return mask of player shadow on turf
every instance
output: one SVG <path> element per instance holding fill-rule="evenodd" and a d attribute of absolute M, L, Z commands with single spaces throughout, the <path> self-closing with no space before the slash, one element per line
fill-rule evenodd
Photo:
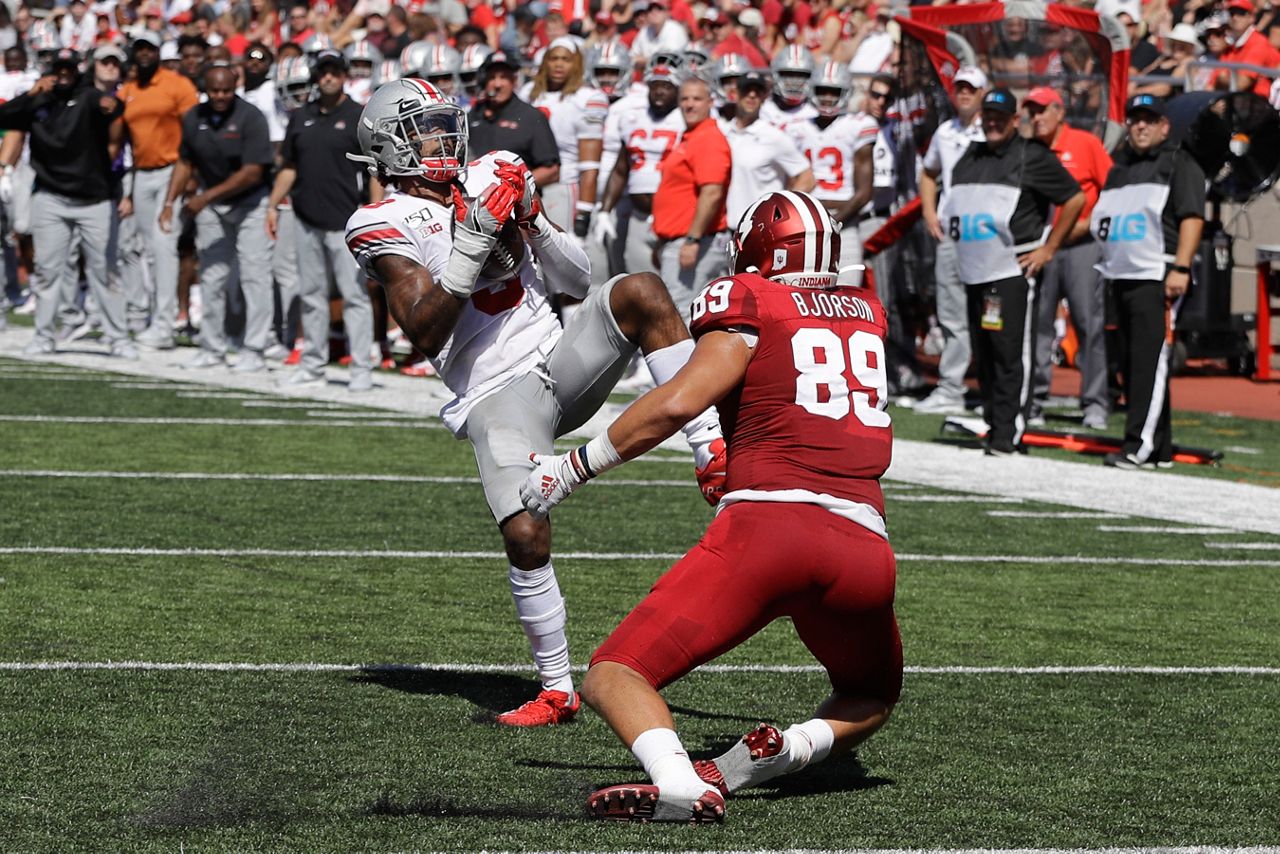
<path fill-rule="evenodd" d="M 404 801 L 384 792 L 363 811 L 370 816 L 397 818 L 413 817 L 434 818 L 514 819 L 526 821 L 560 821 L 580 818 L 578 811 L 574 810 L 549 808 L 548 804 L 510 803 L 498 803 L 483 805 L 462 803 L 451 798 L 432 794 L 415 796 Z"/>
<path fill-rule="evenodd" d="M 755 788 L 735 793 L 734 799 L 778 800 L 811 795 L 823 795 L 844 792 L 857 792 L 876 788 L 887 785 L 896 785 L 896 781 L 890 778 L 870 775 L 856 756 L 851 754 L 833 759 L 807 768 L 799 773 L 777 777 Z"/>
<path fill-rule="evenodd" d="M 381 687 L 413 694 L 452 696 L 460 697 L 478 707 L 474 717 L 477 722 L 492 722 L 496 710 L 513 708 L 538 692 L 540 685 L 536 681 L 510 674 L 498 673 L 467 673 L 406 666 L 402 668 L 367 668 L 349 679 L 352 683 L 377 685 Z"/>

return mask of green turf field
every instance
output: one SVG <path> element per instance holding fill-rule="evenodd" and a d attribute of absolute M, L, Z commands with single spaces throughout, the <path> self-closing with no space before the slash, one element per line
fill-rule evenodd
<path fill-rule="evenodd" d="M 367 416 L 357 408 L 244 406 L 276 401 L 253 393 L 208 397 L 193 387 L 1 362 L 0 468 L 0 851 L 699 850 L 1280 845 L 1280 534 L 1174 533 L 1189 526 L 1133 517 L 1035 518 L 1012 513 L 1065 512 L 1073 508 L 940 493 L 926 486 L 887 483 L 889 524 L 899 560 L 898 610 L 908 667 L 902 701 L 889 725 L 858 753 L 730 799 L 726 824 L 714 827 L 600 825 L 585 819 L 583 800 L 593 787 L 641 779 L 633 760 L 594 714 L 554 730 L 514 731 L 487 724 L 487 714 L 525 701 L 537 690 L 506 586 L 506 564 L 474 474 L 470 450 L 429 419 Z M 557 511 L 555 543 L 575 663 L 580 663 L 709 521 L 687 462 L 671 454 L 612 472 Z M 783 622 L 666 692 L 691 753 L 712 756 L 761 720 L 789 723 L 808 717 L 826 682 Z M 1280 456 L 1276 425 L 1204 416 L 1204 430 L 1233 430 L 1260 449 L 1258 471 Z M 895 413 L 900 436 L 934 436 L 936 419 Z"/>

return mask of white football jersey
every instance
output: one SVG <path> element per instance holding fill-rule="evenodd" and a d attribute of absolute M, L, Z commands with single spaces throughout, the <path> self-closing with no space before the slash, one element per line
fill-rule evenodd
<path fill-rule="evenodd" d="M 879 130 L 878 122 L 863 113 L 844 113 L 824 128 L 813 121 L 792 124 L 787 127 L 810 161 L 815 177 L 814 197 L 824 201 L 846 202 L 854 196 L 854 156 L 860 149 L 874 144 Z"/>
<path fill-rule="evenodd" d="M 632 90 L 618 100 L 611 104 L 604 124 L 601 163 L 597 187 L 597 199 L 603 199 L 608 179 L 616 165 L 619 154 L 622 148 L 622 139 L 620 128 L 623 117 L 629 113 L 647 108 L 647 88 L 638 91 Z"/>
<path fill-rule="evenodd" d="M 621 118 L 620 135 L 630 160 L 630 168 L 626 190 L 630 194 L 650 194 L 657 191 L 661 178 L 661 164 L 678 144 L 686 128 L 683 115 L 678 107 L 660 118 L 655 118 L 648 108 L 646 95 L 646 105 L 644 109 L 630 112 Z"/>
<path fill-rule="evenodd" d="M 344 90 L 346 94 L 359 104 L 367 104 L 374 90 L 373 82 L 372 78 L 367 77 L 363 78 L 349 78 L 344 85 Z"/>
<path fill-rule="evenodd" d="M 545 286 L 534 264 L 532 250 L 526 245 L 525 257 L 517 275 L 503 282 L 479 278 L 470 301 L 465 305 L 449 339 L 431 364 L 456 398 L 441 409 L 441 419 L 456 436 L 464 438 L 467 413 L 479 401 L 497 391 L 543 362 L 559 340 L 562 329 L 549 306 Z M 375 259 L 384 255 L 399 255 L 424 266 L 437 282 L 443 275 L 452 249 L 454 214 L 453 206 L 394 192 L 382 201 L 359 208 L 348 221 L 345 241 L 362 268 L 376 279 Z M 468 165 L 463 193 L 472 199 L 493 183 L 494 160 L 516 158 L 510 152 L 498 151 L 486 155 Z"/>
<path fill-rule="evenodd" d="M 579 140 L 599 140 L 603 138 L 605 120 L 609 109 L 609 101 L 602 91 L 591 87 L 584 86 L 568 97 L 559 92 L 545 92 L 538 98 L 529 102 L 546 115 L 557 143 L 560 157 L 560 183 L 576 186 L 579 178 Z M 528 83 L 521 94 L 527 101 L 533 87 Z"/>
<path fill-rule="evenodd" d="M 273 82 L 269 80 L 252 90 L 246 91 L 241 87 L 237 87 L 237 95 L 261 111 L 267 122 L 269 139 L 273 144 L 283 141 L 288 122 L 288 114 L 279 100 Z"/>
<path fill-rule="evenodd" d="M 817 109 L 809 102 L 805 101 L 795 108 L 788 110 L 783 109 L 770 97 L 763 103 L 760 113 L 760 118 L 787 132 L 790 124 L 807 121 L 817 116 Z"/>

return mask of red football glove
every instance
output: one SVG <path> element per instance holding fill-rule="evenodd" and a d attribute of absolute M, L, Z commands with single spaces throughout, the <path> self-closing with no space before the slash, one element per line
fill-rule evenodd
<path fill-rule="evenodd" d="M 530 224 L 542 211 L 542 207 L 534 179 L 524 162 L 516 164 L 498 160 L 495 174 L 505 183 L 520 191 L 520 200 L 516 206 L 515 212 L 517 220 L 520 224 Z"/>
<path fill-rule="evenodd" d="M 487 187 L 469 207 L 456 184 L 453 188 L 453 199 L 455 207 L 455 216 L 459 224 L 465 224 L 467 228 L 478 233 L 488 235 L 497 235 L 503 226 L 511 217 L 521 197 L 520 190 L 504 182 L 500 182 Z"/>

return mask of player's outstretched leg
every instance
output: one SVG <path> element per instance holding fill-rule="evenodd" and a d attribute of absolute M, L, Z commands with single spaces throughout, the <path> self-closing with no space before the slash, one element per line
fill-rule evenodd
<path fill-rule="evenodd" d="M 545 520 L 535 520 L 523 511 L 505 522 L 502 531 L 509 560 L 509 582 L 518 617 L 529 641 L 543 688 L 536 697 L 515 709 L 498 715 L 495 722 L 509 726 L 533 727 L 567 723 L 573 720 L 581 703 L 571 678 L 564 603 L 550 558 L 550 524 Z"/>
<path fill-rule="evenodd" d="M 674 722 L 665 701 L 644 676 L 627 666 L 613 661 L 602 661 L 592 665 L 582 685 L 583 699 L 601 715 L 642 764 L 652 783 L 609 786 L 595 792 L 588 798 L 587 809 L 596 818 L 611 820 L 704 823 L 722 821 L 724 814 L 724 801 L 719 792 L 699 778 L 674 729 Z"/>
<path fill-rule="evenodd" d="M 714 760 L 700 760 L 693 764 L 701 780 L 716 786 L 724 796 L 741 789 L 757 786 L 775 777 L 798 771 L 829 756 L 847 752 L 869 737 L 888 720 L 891 708 L 880 700 L 833 695 L 818 708 L 815 718 L 792 726 L 783 731 L 772 725 L 762 723 Z"/>
<path fill-rule="evenodd" d="M 637 273 L 624 276 L 615 283 L 610 294 L 610 310 L 621 331 L 632 342 L 638 346 L 656 383 L 660 385 L 671 379 L 689 360 L 694 348 L 685 319 L 681 317 L 661 279 L 653 273 Z M 726 449 L 715 409 L 709 409 L 681 428 L 694 453 L 698 484 L 710 503 L 715 504 L 723 494 L 727 463 Z"/>

